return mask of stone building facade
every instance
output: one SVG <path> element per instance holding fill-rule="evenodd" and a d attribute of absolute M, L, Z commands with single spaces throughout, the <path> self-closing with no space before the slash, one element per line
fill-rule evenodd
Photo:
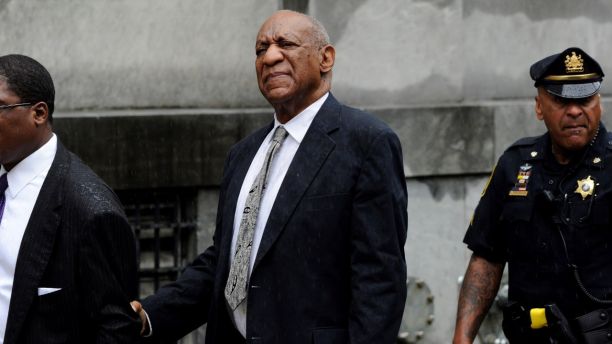
<path fill-rule="evenodd" d="M 0 0 L 0 53 L 21 53 L 34 57 L 49 68 L 57 87 L 55 130 L 59 138 L 117 190 L 121 196 L 141 238 L 143 295 L 151 292 L 157 284 L 173 278 L 184 263 L 211 243 L 218 189 L 225 154 L 232 144 L 271 119 L 272 111 L 258 91 L 254 69 L 254 39 L 260 24 L 274 9 L 289 8 L 308 12 L 324 22 L 338 51 L 332 90 L 341 101 L 376 113 L 394 128 L 402 140 L 409 197 L 409 232 L 406 250 L 409 275 L 427 284 L 433 300 L 431 324 L 424 325 L 421 343 L 434 344 L 450 342 L 454 321 L 459 276 L 463 274 L 469 255 L 461 240 L 488 174 L 505 147 L 520 137 L 541 133 L 545 127 L 534 118 L 533 103 L 535 92 L 527 70 L 536 59 L 578 45 L 600 61 L 604 70 L 611 72 L 612 3 L 606 0 L 579 1 L 565 0 L 335 0 L 187 0 L 173 1 L 151 0 Z M 610 89 L 604 79 L 603 96 L 605 107 Z M 197 342 L 198 333 L 184 342 Z"/>

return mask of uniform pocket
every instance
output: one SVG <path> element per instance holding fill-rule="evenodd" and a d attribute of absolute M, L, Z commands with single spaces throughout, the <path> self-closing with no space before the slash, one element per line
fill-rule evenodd
<path fill-rule="evenodd" d="M 506 245 L 506 254 L 508 261 L 515 261 L 541 262 L 538 264 L 544 264 L 543 260 L 548 256 L 548 247 L 550 243 L 550 229 L 537 221 L 533 219 L 534 205 L 533 201 L 523 200 L 506 203 L 502 211 L 501 227 Z"/>
<path fill-rule="evenodd" d="M 507 202 L 504 206 L 502 213 L 501 220 L 509 222 L 526 221 L 530 221 L 532 215 L 533 209 L 533 201 L 525 200 L 521 201 Z"/>
<path fill-rule="evenodd" d="M 578 225 L 607 225 L 610 221 L 610 206 L 607 199 L 595 199 L 593 200 L 577 201 L 572 204 L 572 219 L 574 219 L 574 223 Z"/>

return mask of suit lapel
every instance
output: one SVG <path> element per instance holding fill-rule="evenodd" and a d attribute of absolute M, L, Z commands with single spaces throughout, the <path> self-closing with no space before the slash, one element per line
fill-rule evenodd
<path fill-rule="evenodd" d="M 63 180 L 70 163 L 70 155 L 58 140 L 56 155 L 38 196 L 23 237 L 18 255 L 16 266 L 5 336 L 5 344 L 15 344 L 32 303 L 37 294 L 39 284 L 53 250 L 56 234 L 60 221 L 59 208 L 62 204 L 63 192 Z"/>
<path fill-rule="evenodd" d="M 335 147 L 335 143 L 328 134 L 339 128 L 341 106 L 331 94 L 318 112 L 299 147 L 292 161 L 279 190 L 267 222 L 257 254 L 253 269 L 254 270 L 265 255 L 270 249 L 284 228 L 303 196 L 329 155 Z"/>

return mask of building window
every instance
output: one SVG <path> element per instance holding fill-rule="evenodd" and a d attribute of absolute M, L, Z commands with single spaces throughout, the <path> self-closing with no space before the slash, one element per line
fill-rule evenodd
<path fill-rule="evenodd" d="M 138 240 L 139 250 L 139 296 L 143 298 L 154 293 L 159 287 L 176 279 L 182 270 L 196 255 L 196 191 L 179 189 L 153 190 L 126 190 L 116 192 L 124 205 L 126 214 Z"/>

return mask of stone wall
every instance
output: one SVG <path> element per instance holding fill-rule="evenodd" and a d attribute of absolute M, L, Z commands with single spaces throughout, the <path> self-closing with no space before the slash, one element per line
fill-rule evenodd
<path fill-rule="evenodd" d="M 284 5 L 306 8 L 325 24 L 338 51 L 334 72 L 334 94 L 345 103 L 370 110 L 388 122 L 398 133 L 403 144 L 405 168 L 409 192 L 409 234 L 406 248 L 409 274 L 425 280 L 435 297 L 435 320 L 421 343 L 434 344 L 449 342 L 454 322 L 459 276 L 463 274 L 469 253 L 460 242 L 487 175 L 504 148 L 519 137 L 538 134 L 545 129 L 533 114 L 534 89 L 527 70 L 536 59 L 578 45 L 598 59 L 605 71 L 612 70 L 612 46 L 607 42 L 612 33 L 612 3 L 606 0 L 577 1 L 561 0 L 385 0 L 203 1 L 119 0 L 75 1 L 0 0 L 0 53 L 22 53 L 34 57 L 48 67 L 56 82 L 57 92 L 55 129 L 60 139 L 117 189 L 187 187 L 200 189 L 198 247 L 203 250 L 210 241 L 214 220 L 217 188 L 226 151 L 234 142 L 271 119 L 271 111 L 258 91 L 254 70 L 254 38 L 259 25 L 272 11 Z M 603 100 L 611 95 L 604 81 Z"/>
<path fill-rule="evenodd" d="M 439 104 L 507 99 L 531 98 L 533 93 L 527 67 L 544 56 L 559 52 L 570 46 L 580 46 L 600 61 L 604 70 L 612 69 L 612 64 L 605 57 L 612 53 L 612 47 L 606 41 L 612 31 L 612 3 L 605 0 L 582 2 L 567 0 L 519 1 L 491 0 L 348 0 L 330 2 L 322 0 L 310 0 L 310 9 L 328 28 L 338 51 L 335 81 L 337 95 L 349 103 L 367 106 L 403 106 L 417 104 Z"/>
<path fill-rule="evenodd" d="M 22 53 L 33 56 L 49 68 L 57 84 L 59 110 L 135 108 L 238 108 L 267 106 L 257 90 L 254 71 L 254 40 L 258 27 L 269 14 L 284 3 L 278 0 L 196 1 L 125 0 L 89 1 L 65 0 L 0 0 L 0 45 L 2 53 Z M 565 0 L 546 0 L 535 2 L 527 0 L 342 0 L 336 1 L 302 0 L 306 7 L 327 26 L 337 50 L 334 83 L 335 94 L 348 103 L 359 106 L 399 106 L 452 104 L 493 100 L 532 98 L 533 93 L 527 67 L 537 59 L 576 44 L 600 60 L 605 71 L 612 65 L 605 57 L 612 55 L 612 47 L 606 42 L 612 31 L 612 3 L 606 0 L 577 1 Z"/>

